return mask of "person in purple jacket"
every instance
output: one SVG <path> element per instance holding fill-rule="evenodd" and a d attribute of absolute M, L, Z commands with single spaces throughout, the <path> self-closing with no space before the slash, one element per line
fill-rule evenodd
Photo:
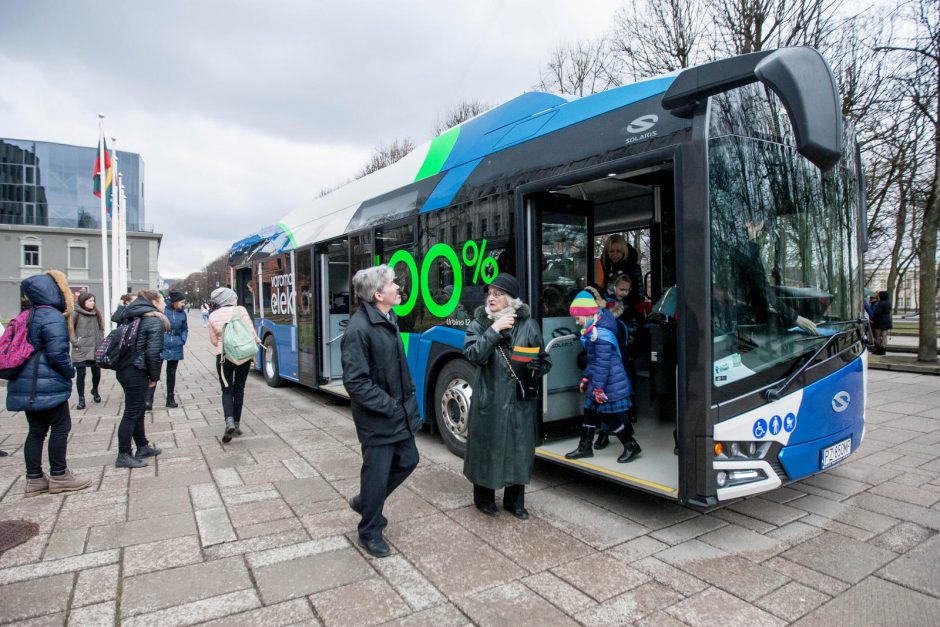
<path fill-rule="evenodd" d="M 631 405 L 631 384 L 624 367 L 616 336 L 617 322 L 607 309 L 600 309 L 594 295 L 583 289 L 576 296 L 569 309 L 570 314 L 582 328 L 580 340 L 587 354 L 587 363 L 580 386 L 580 391 L 585 394 L 584 403 L 584 419 L 581 429 L 578 448 L 565 455 L 569 460 L 593 456 L 593 437 L 600 421 L 606 422 L 611 431 L 624 445 L 624 450 L 617 460 L 620 464 L 630 462 L 641 453 L 641 448 L 635 439 L 632 425 L 627 415 Z"/>

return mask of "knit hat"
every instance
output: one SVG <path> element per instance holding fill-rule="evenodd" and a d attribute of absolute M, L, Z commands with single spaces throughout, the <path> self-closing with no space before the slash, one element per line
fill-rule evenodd
<path fill-rule="evenodd" d="M 511 298 L 519 298 L 520 290 L 519 282 L 513 275 L 506 273 L 499 273 L 489 285 L 505 291 Z"/>
<path fill-rule="evenodd" d="M 215 303 L 220 306 L 235 305 L 237 301 L 237 297 L 235 293 L 232 289 L 225 287 L 219 287 L 212 291 L 210 298 Z"/>
<path fill-rule="evenodd" d="M 585 316 L 592 316 L 598 313 L 599 309 L 597 302 L 592 294 L 586 290 L 582 290 L 576 295 L 569 308 L 569 312 L 572 317 Z"/>
<path fill-rule="evenodd" d="M 171 304 L 181 301 L 187 300 L 185 294 L 179 291 L 171 290 L 169 293 L 169 300 Z"/>

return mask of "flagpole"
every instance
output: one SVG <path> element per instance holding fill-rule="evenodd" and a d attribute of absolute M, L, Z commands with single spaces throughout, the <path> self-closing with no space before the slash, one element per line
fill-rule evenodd
<path fill-rule="evenodd" d="M 112 187 L 111 230 L 111 274 L 113 307 L 118 307 L 118 299 L 122 291 L 120 287 L 119 258 L 119 236 L 118 223 L 120 210 L 119 201 L 119 190 L 118 183 L 120 176 L 118 158 L 116 151 L 116 138 L 112 137 L 111 155 L 114 172 Z"/>
<path fill-rule="evenodd" d="M 126 197 L 123 184 L 122 174 L 119 173 L 118 182 L 120 205 L 120 209 L 118 225 L 119 251 L 120 251 L 118 263 L 120 280 L 121 294 L 126 293 L 128 284 L 127 279 L 127 253 L 126 230 Z"/>
<path fill-rule="evenodd" d="M 106 186 L 107 171 L 105 167 L 105 156 L 103 122 L 104 114 L 99 113 L 99 157 L 100 169 L 99 173 L 101 194 L 100 213 L 102 257 L 102 301 L 105 319 L 109 325 L 112 311 L 109 284 L 110 280 L 108 262 L 107 221 L 107 212 L 106 205 L 107 201 Z"/>

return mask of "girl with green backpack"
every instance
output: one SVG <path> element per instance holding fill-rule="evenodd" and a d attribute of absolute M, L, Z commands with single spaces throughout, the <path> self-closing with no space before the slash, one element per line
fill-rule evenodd
<path fill-rule="evenodd" d="M 230 442 L 233 436 L 241 436 L 240 422 L 244 396 L 244 390 L 252 359 L 257 354 L 257 348 L 261 343 L 246 309 L 238 305 L 235 292 L 226 286 L 213 290 L 210 297 L 216 308 L 209 316 L 208 325 L 211 348 L 216 357 L 216 367 L 221 387 L 225 427 L 222 439 L 224 443 Z"/>

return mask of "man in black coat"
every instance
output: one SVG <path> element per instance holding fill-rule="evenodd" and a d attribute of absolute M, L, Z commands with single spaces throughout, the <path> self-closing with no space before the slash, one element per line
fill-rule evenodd
<path fill-rule="evenodd" d="M 381 535 L 388 522 L 382 513 L 386 498 L 413 472 L 419 458 L 414 436 L 420 425 L 414 382 L 411 377 L 392 307 L 402 302 L 399 287 L 394 281 L 395 274 L 386 264 L 358 271 L 352 281 L 360 306 L 351 317 L 342 341 L 343 382 L 350 397 L 353 417 L 363 456 L 360 481 L 360 494 L 349 500 L 350 507 L 362 516 L 358 526 L 359 544 L 374 557 L 388 556 L 391 551 Z"/>

